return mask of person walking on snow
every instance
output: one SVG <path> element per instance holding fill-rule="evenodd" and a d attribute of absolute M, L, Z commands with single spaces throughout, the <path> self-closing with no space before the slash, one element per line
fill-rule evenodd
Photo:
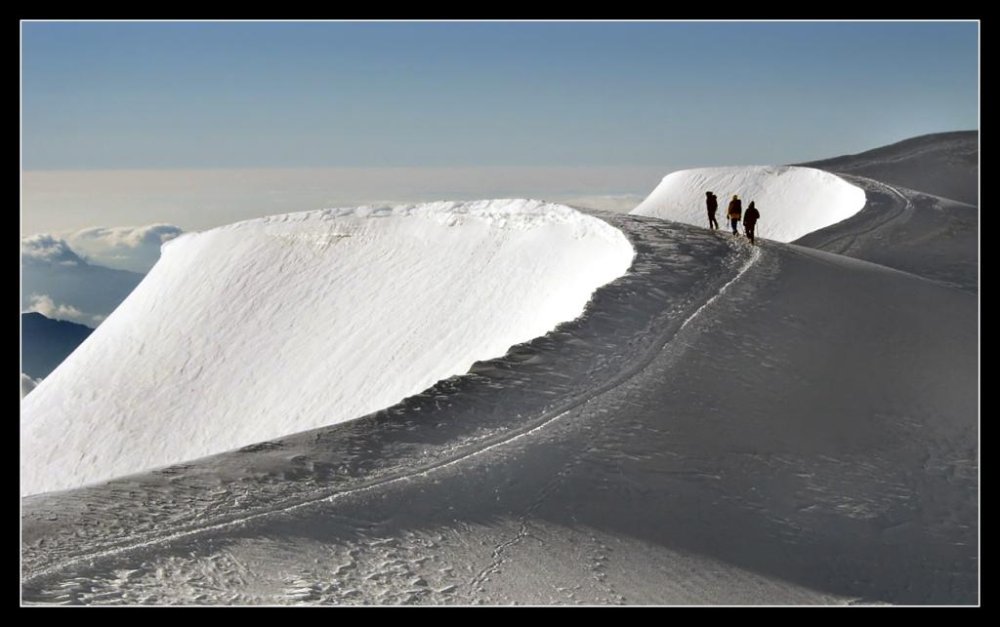
<path fill-rule="evenodd" d="M 718 206 L 717 198 L 712 191 L 706 191 L 706 202 L 710 227 L 713 230 L 717 230 L 719 227 L 715 216 Z"/>
<path fill-rule="evenodd" d="M 751 201 L 743 217 L 743 223 L 745 232 L 751 243 L 754 243 L 755 229 L 755 225 L 760 216 L 759 211 L 756 209 L 754 201 Z"/>
<path fill-rule="evenodd" d="M 737 194 L 733 196 L 728 206 L 727 215 L 731 222 L 731 226 L 733 234 L 738 236 L 738 228 L 742 215 L 742 203 Z"/>

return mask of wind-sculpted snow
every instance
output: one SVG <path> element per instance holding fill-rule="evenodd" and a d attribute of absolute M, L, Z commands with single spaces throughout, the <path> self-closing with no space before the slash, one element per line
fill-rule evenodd
<path fill-rule="evenodd" d="M 626 272 L 635 254 L 627 239 L 608 223 L 562 206 L 523 199 L 316 211 L 260 219 L 180 237 L 164 245 L 162 258 L 140 285 L 91 337 L 24 400 L 22 427 L 22 493 L 64 489 L 208 455 L 363 416 L 423 390 L 449 376 L 465 373 L 475 361 L 503 355 L 511 345 L 532 339 L 580 315 L 595 289 Z"/>
<path fill-rule="evenodd" d="M 790 242 L 806 234 L 846 219 L 861 210 L 865 203 L 865 192 L 834 174 L 810 168 L 787 166 L 742 166 L 691 169 L 674 172 L 666 176 L 650 195 L 630 213 L 651 216 L 705 227 L 709 227 L 706 205 L 706 191 L 713 191 L 718 199 L 717 219 L 722 230 L 728 229 L 726 209 L 733 195 L 740 196 L 744 212 L 752 200 L 761 214 L 757 227 L 757 237 L 784 242 Z"/>
<path fill-rule="evenodd" d="M 374 415 L 185 464 L 74 490 L 23 498 L 23 595 L 29 602 L 250 604 L 975 603 L 977 599 L 976 295 L 865 262 L 780 243 L 754 247 L 728 235 L 640 216 L 606 216 L 628 235 L 637 253 L 630 272 L 597 290 L 584 316 Z"/>

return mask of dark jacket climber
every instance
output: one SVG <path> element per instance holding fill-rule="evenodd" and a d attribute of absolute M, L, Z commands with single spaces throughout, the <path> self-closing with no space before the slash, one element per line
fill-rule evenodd
<path fill-rule="evenodd" d="M 754 201 L 751 201 L 743 217 L 744 231 L 752 244 L 755 240 L 755 226 L 760 217 L 759 212 L 755 206 Z"/>
<path fill-rule="evenodd" d="M 738 225 L 742 216 L 742 203 L 737 194 L 733 196 L 728 206 L 727 215 L 731 222 L 732 231 L 734 235 L 738 235 Z"/>
<path fill-rule="evenodd" d="M 706 191 L 706 203 L 709 221 L 711 229 L 718 229 L 718 224 L 715 216 L 718 206 L 718 200 L 712 191 Z"/>

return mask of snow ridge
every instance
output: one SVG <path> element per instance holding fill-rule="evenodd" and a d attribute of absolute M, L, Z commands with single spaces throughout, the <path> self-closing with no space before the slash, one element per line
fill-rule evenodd
<path fill-rule="evenodd" d="M 510 346 L 527 341 L 581 315 L 594 290 L 628 271 L 635 251 L 623 234 L 605 222 L 563 206 L 532 200 L 497 200 L 312 211 L 251 220 L 200 233 L 189 233 L 165 243 L 161 260 L 132 294 L 77 351 L 24 400 L 22 424 L 22 494 L 69 488 L 191 459 L 363 416 L 425 389 L 439 380 L 466 372 L 475 361 L 503 355 Z"/>
<path fill-rule="evenodd" d="M 866 203 L 865 191 L 833 174 L 812 168 L 789 166 L 734 166 L 683 170 L 668 174 L 648 197 L 630 213 L 657 217 L 700 226 L 708 226 L 705 193 L 712 190 L 718 198 L 717 218 L 722 229 L 727 229 L 726 208 L 734 193 L 741 198 L 744 212 L 752 200 L 761 214 L 756 236 L 783 242 L 790 242 L 809 233 L 844 220 L 859 212 Z"/>

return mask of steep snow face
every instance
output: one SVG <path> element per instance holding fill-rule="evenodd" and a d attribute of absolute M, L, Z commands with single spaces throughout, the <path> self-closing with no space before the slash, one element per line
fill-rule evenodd
<path fill-rule="evenodd" d="M 511 345 L 524 342 L 580 315 L 594 290 L 628 271 L 635 251 L 621 232 L 606 223 L 563 206 L 525 199 L 315 211 L 277 216 L 182 236 L 164 245 L 163 256 L 143 282 L 91 337 L 24 400 L 22 425 L 22 494 L 64 489 L 219 452 L 368 414 L 429 387 L 438 380 L 466 372 L 474 361 L 503 355 Z"/>
<path fill-rule="evenodd" d="M 806 234 L 847 219 L 861 210 L 866 200 L 863 190 L 830 173 L 810 168 L 787 166 L 742 166 L 683 170 L 668 174 L 656 189 L 630 213 L 657 217 L 707 227 L 706 192 L 711 190 L 717 196 L 719 207 L 716 217 L 722 229 L 727 229 L 726 208 L 733 195 L 739 195 L 744 211 L 752 200 L 761 215 L 757 228 L 757 236 L 784 242 L 790 242 Z"/>

